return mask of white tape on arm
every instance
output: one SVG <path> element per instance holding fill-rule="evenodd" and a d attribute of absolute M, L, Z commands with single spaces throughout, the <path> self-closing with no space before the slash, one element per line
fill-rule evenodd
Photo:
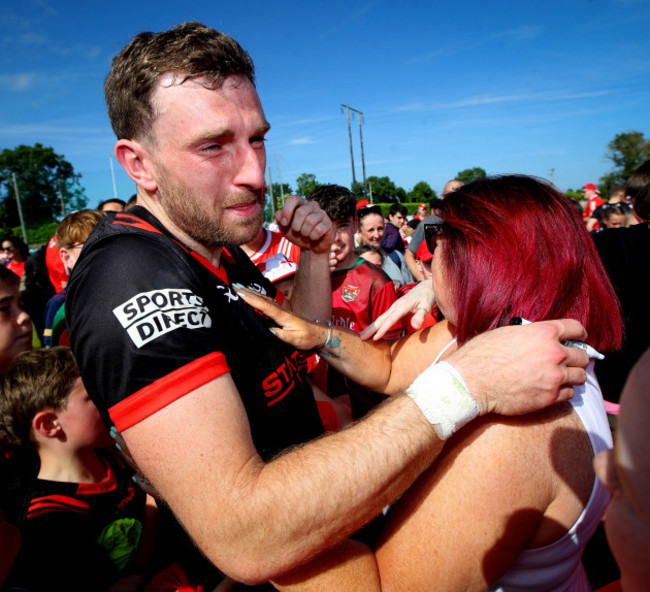
<path fill-rule="evenodd" d="M 445 440 L 467 423 L 479 415 L 479 408 L 459 373 L 448 362 L 440 362 L 429 367 L 417 377 L 411 386 L 407 388 L 406 393 L 414 401 L 431 424 L 440 438 Z"/>

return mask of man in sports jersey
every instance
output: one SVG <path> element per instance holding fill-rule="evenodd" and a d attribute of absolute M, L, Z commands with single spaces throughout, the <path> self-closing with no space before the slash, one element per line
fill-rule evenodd
<path fill-rule="evenodd" d="M 104 420 L 123 440 L 137 466 L 169 506 L 208 559 L 233 578 L 252 584 L 280 575 L 363 526 L 402 493 L 444 446 L 432 425 L 436 420 L 408 395 L 397 396 L 351 428 L 296 447 L 323 432 L 314 399 L 306 382 L 306 357 L 275 339 L 272 323 L 238 296 L 232 284 L 243 284 L 282 300 L 239 247 L 258 235 L 264 206 L 265 136 L 269 128 L 255 88 L 252 60 L 234 39 L 198 23 L 185 23 L 163 33 L 140 33 L 115 58 L 105 84 L 109 115 L 117 138 L 114 154 L 137 185 L 137 206 L 125 213 L 109 214 L 93 229 L 72 274 L 67 298 L 71 344 L 86 387 Z M 469 398 L 480 413 L 523 413 L 572 396 L 572 384 L 584 382 L 587 357 L 581 350 L 561 346 L 559 339 L 585 339 L 584 329 L 573 320 L 499 329 L 469 342 L 447 359 L 466 384 L 433 385 L 428 400 L 447 393 L 445 408 L 460 422 L 456 397 Z M 276 218 L 284 234 L 302 249 L 290 308 L 312 319 L 329 317 L 331 292 L 328 255 L 333 237 L 331 223 L 315 203 L 290 197 Z M 524 401 L 521 391 L 535 393 Z"/>

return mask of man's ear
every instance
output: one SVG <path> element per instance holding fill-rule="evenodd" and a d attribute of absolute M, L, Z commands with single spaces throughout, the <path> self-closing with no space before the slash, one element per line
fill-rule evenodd
<path fill-rule="evenodd" d="M 59 421 L 57 413 L 51 410 L 44 410 L 37 413 L 32 420 L 32 428 L 36 434 L 40 434 L 42 437 L 49 438 L 56 438 L 62 433 L 63 429 Z"/>
<path fill-rule="evenodd" d="M 134 140 L 121 139 L 117 141 L 115 148 L 115 154 L 117 159 L 130 177 L 138 185 L 150 193 L 156 192 L 158 186 L 152 161 L 146 148 L 139 142 Z"/>
<path fill-rule="evenodd" d="M 61 260 L 66 268 L 70 270 L 73 268 L 75 261 L 73 261 L 73 255 L 68 249 L 64 248 L 60 248 L 59 253 Z"/>

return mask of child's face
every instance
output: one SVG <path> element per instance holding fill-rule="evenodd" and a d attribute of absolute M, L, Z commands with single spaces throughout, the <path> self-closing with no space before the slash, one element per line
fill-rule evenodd
<path fill-rule="evenodd" d="M 78 449 L 109 446 L 113 443 L 109 433 L 105 426 L 95 405 L 89 397 L 81 379 L 77 377 L 67 399 L 67 404 L 65 408 L 57 411 L 58 418 L 69 442 Z"/>
<path fill-rule="evenodd" d="M 3 372 L 18 354 L 30 350 L 32 342 L 32 328 L 30 316 L 24 311 L 20 297 L 18 285 L 7 284 L 0 282 L 0 372 Z"/>

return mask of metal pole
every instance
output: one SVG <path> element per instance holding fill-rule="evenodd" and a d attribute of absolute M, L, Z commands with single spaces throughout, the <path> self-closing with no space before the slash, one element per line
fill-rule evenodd
<path fill-rule="evenodd" d="M 281 195 L 281 201 L 283 208 L 285 201 L 283 187 L 282 177 L 280 161 L 280 156 L 277 152 L 276 155 L 278 162 L 279 179 Z"/>
<path fill-rule="evenodd" d="M 67 216 L 66 215 L 66 210 L 63 195 L 61 189 L 61 185 L 60 180 L 58 177 L 57 180 L 58 192 L 61 204 L 63 217 Z"/>
<path fill-rule="evenodd" d="M 358 111 L 359 119 L 360 142 L 362 161 L 363 178 L 364 186 L 364 192 L 368 193 L 367 192 L 367 187 L 366 172 L 365 163 L 364 148 L 362 132 L 362 120 L 363 116 L 362 112 Z"/>
<path fill-rule="evenodd" d="M 268 167 L 269 185 L 269 192 L 271 200 L 272 214 L 272 220 L 274 219 L 275 215 L 275 206 L 273 194 L 272 183 L 271 169 L 272 168 Z"/>
<path fill-rule="evenodd" d="M 26 231 L 19 194 L 16 177 L 15 173 L 12 173 L 12 177 L 14 186 L 15 195 L 17 203 L 17 207 L 21 226 L 23 236 L 23 240 L 27 245 L 28 241 Z"/>
<path fill-rule="evenodd" d="M 352 175 L 352 184 L 351 188 L 353 192 L 356 190 L 356 183 L 354 162 L 351 130 L 350 117 L 350 106 L 341 104 L 341 106 L 345 108 L 347 113 L 347 118 L 349 138 Z"/>
<path fill-rule="evenodd" d="M 112 179 L 113 191 L 114 198 L 117 199 L 117 193 L 115 177 L 113 163 L 112 157 L 109 157 L 109 161 L 110 165 Z"/>

